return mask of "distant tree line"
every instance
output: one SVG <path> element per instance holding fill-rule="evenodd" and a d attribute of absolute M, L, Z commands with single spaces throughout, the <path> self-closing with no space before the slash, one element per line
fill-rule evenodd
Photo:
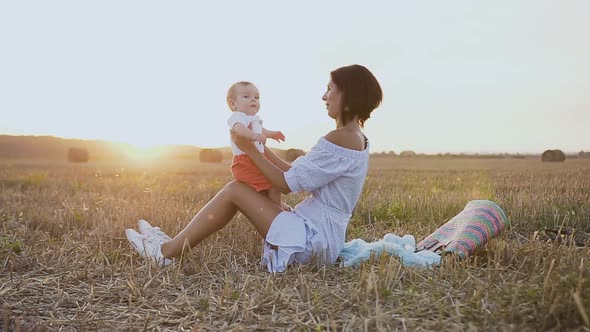
<path fill-rule="evenodd" d="M 87 149 L 90 159 L 119 159 L 123 157 L 123 153 L 116 149 L 114 143 L 96 140 L 67 139 L 50 136 L 20 136 L 0 135 L 0 157 L 7 158 L 29 158 L 52 159 L 67 159 L 71 148 L 78 149 Z"/>
<path fill-rule="evenodd" d="M 398 157 L 408 158 L 421 157 L 430 157 L 453 158 L 499 158 L 524 159 L 527 158 L 537 158 L 541 157 L 543 161 L 543 154 L 548 162 L 549 159 L 559 161 L 563 157 L 571 159 L 582 158 L 590 158 L 590 152 L 581 151 L 578 153 L 570 154 L 566 154 L 559 150 L 547 150 L 541 154 L 502 153 L 495 153 L 491 154 L 481 153 L 474 153 L 470 154 L 466 153 L 441 153 L 431 154 L 417 153 L 410 150 L 406 150 L 399 153 L 399 154 L 394 151 L 379 152 L 370 154 L 373 157 L 379 158 Z"/>
<path fill-rule="evenodd" d="M 76 162 L 82 162 L 86 160 L 123 160 L 127 158 L 124 147 L 132 148 L 131 144 L 116 143 L 107 141 L 93 140 L 67 139 L 50 136 L 22 136 L 0 135 L 0 158 L 31 158 L 65 160 Z M 203 149 L 189 145 L 170 145 L 160 147 L 156 149 L 161 158 L 178 159 L 192 159 L 210 162 L 218 162 L 221 154 L 221 160 L 229 160 L 233 156 L 230 147 L 211 149 Z M 487 154 L 443 153 L 431 154 L 417 153 L 411 150 L 405 150 L 398 154 L 394 151 L 380 152 L 371 154 L 372 157 L 381 158 L 394 157 L 409 158 L 432 157 L 457 158 L 512 158 L 516 159 L 529 158 L 539 158 L 539 154 L 513 154 L 505 153 Z M 559 150 L 545 150 L 545 160 L 558 160 L 562 153 L 567 159 L 584 158 L 590 158 L 590 152 L 581 151 L 576 154 L 566 154 Z M 285 150 L 273 149 L 280 157 L 290 162 L 294 161 L 298 157 L 306 153 L 300 149 L 289 149 Z M 540 159 L 544 161 L 542 154 Z"/>
<path fill-rule="evenodd" d="M 134 147 L 130 144 L 96 140 L 67 139 L 50 136 L 22 136 L 0 135 L 0 158 L 27 158 L 61 160 L 78 163 L 99 160 L 124 160 L 128 158 L 127 151 L 133 151 Z M 176 159 L 192 159 L 207 162 L 220 162 L 224 160 L 230 160 L 232 156 L 231 148 L 227 147 L 214 149 L 208 148 L 201 148 L 189 145 L 166 145 L 150 149 L 161 158 Z M 282 150 L 273 149 L 278 156 L 290 161 L 305 153 L 303 150 L 295 149 Z"/>

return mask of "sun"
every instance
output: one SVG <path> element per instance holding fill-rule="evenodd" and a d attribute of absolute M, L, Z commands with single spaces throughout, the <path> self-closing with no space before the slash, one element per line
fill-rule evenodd
<path fill-rule="evenodd" d="M 146 148 L 138 147 L 134 149 L 129 151 L 129 153 L 128 157 L 130 160 L 137 161 L 148 161 L 158 159 L 161 155 L 161 151 L 158 150 L 153 147 L 149 148 Z"/>
<path fill-rule="evenodd" d="M 114 143 L 115 148 L 126 158 L 131 161 L 139 161 L 143 162 L 155 160 L 162 156 L 163 150 L 155 145 L 152 144 L 140 145 L 125 143 Z"/>

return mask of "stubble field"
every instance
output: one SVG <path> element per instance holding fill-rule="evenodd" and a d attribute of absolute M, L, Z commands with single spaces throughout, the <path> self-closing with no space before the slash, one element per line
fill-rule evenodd
<path fill-rule="evenodd" d="M 209 199 L 230 180 L 229 165 L 179 161 L 151 163 L 92 162 L 80 165 L 54 161 L 0 160 L 0 297 L 2 330 L 74 331 L 79 330 L 189 330 L 206 331 L 293 330 L 297 331 L 400 330 L 590 330 L 590 244 L 582 235 L 590 233 L 590 160 L 571 159 L 561 163 L 543 163 L 536 159 L 373 158 L 364 190 L 348 228 L 347 239 L 377 240 L 390 231 L 398 235 L 412 234 L 419 241 L 462 210 L 470 199 L 490 199 L 502 206 L 511 224 L 502 235 L 473 257 L 463 261 L 450 260 L 433 269 L 404 268 L 396 258 L 382 256 L 357 268 L 298 266 L 272 276 L 260 266 L 261 240 L 243 216 L 238 215 L 226 228 L 185 254 L 179 263 L 160 269 L 139 258 L 125 239 L 124 229 L 133 227 L 141 217 L 175 235 Z M 556 240 L 545 228 L 572 231 L 586 244 L 576 246 L 567 235 Z M 305 196 L 292 194 L 283 197 L 292 207 Z"/>

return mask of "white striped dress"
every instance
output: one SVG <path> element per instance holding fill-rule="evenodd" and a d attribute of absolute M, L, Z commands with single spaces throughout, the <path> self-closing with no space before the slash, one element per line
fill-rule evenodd
<path fill-rule="evenodd" d="M 293 162 L 289 171 L 285 172 L 284 177 L 292 192 L 308 191 L 311 195 L 297 205 L 292 212 L 283 211 L 274 219 L 266 236 L 262 259 L 262 264 L 267 266 L 269 272 L 282 272 L 293 263 L 305 264 L 310 262 L 313 256 L 322 264 L 334 264 L 345 242 L 346 229 L 352 213 L 361 193 L 368 169 L 369 151 L 368 140 L 364 150 L 360 151 L 345 148 L 332 143 L 322 137 L 306 155 L 298 158 Z M 278 249 L 270 247 L 275 245 Z"/>

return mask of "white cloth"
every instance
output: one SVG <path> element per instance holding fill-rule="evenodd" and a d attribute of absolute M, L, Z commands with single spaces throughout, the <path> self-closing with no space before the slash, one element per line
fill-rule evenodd
<path fill-rule="evenodd" d="M 298 158 L 293 162 L 289 171 L 285 172 L 284 177 L 292 192 L 309 191 L 311 195 L 295 207 L 292 212 L 282 212 L 273 220 L 265 240 L 265 247 L 263 251 L 262 264 L 267 266 L 269 272 L 282 272 L 289 265 L 295 262 L 303 264 L 309 263 L 314 256 L 320 264 L 334 264 L 344 246 L 346 229 L 354 208 L 360 196 L 367 173 L 369 156 L 369 143 L 363 151 L 347 149 L 320 138 L 316 145 L 304 156 Z M 278 250 L 271 249 L 271 245 L 278 247 Z"/>
<path fill-rule="evenodd" d="M 236 123 L 240 123 L 247 127 L 255 133 L 262 133 L 262 125 L 263 121 L 256 115 L 251 116 L 241 112 L 235 110 L 232 114 L 227 121 L 228 126 L 232 129 Z M 230 142 L 233 154 L 238 155 L 245 154 L 242 150 L 238 148 L 234 141 L 230 137 Z M 260 142 L 256 141 L 255 145 L 260 153 L 264 153 L 264 145 Z"/>
<path fill-rule="evenodd" d="M 416 252 L 416 242 L 414 236 L 408 235 L 400 237 L 392 233 L 388 233 L 380 240 L 368 243 L 361 239 L 355 239 L 345 243 L 340 255 L 344 267 L 356 266 L 370 258 L 371 254 L 378 256 L 384 252 L 399 258 L 402 264 L 406 266 L 419 267 L 430 267 L 439 265 L 441 258 L 439 254 L 426 250 Z"/>

